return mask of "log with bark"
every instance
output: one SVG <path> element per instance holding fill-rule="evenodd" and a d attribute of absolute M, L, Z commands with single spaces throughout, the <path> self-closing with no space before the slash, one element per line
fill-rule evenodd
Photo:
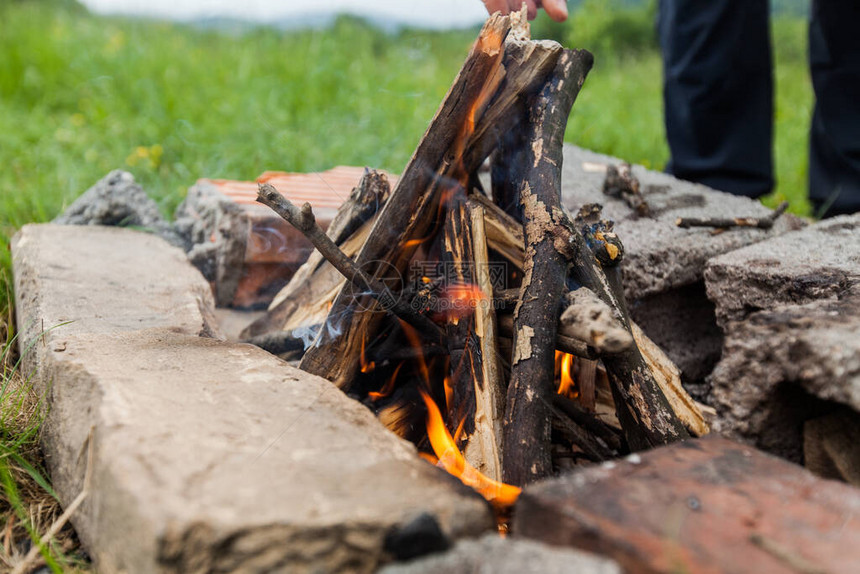
<path fill-rule="evenodd" d="M 551 473 L 550 443 L 551 419 L 550 402 L 554 389 L 554 355 L 560 301 L 566 290 L 565 280 L 567 264 L 563 256 L 555 248 L 550 234 L 552 227 L 552 210 L 561 208 L 561 170 L 564 132 L 573 103 L 594 60 L 589 52 L 566 50 L 559 58 L 553 73 L 528 107 L 529 122 L 525 137 L 529 143 L 518 170 L 526 252 L 523 281 L 520 290 L 520 300 L 514 313 L 514 331 L 511 379 L 508 387 L 504 429 L 504 478 L 507 483 L 523 485 Z"/>

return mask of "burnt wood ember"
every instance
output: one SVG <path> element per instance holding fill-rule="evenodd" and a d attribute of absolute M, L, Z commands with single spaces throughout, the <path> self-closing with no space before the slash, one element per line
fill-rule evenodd
<path fill-rule="evenodd" d="M 701 227 L 711 227 L 719 229 L 725 229 L 735 227 L 752 227 L 760 229 L 771 229 L 778 218 L 786 211 L 789 206 L 788 201 L 783 201 L 773 212 L 763 217 L 754 217 L 718 218 L 696 218 L 692 217 L 684 218 L 678 218 L 676 222 L 677 226 L 682 228 Z"/>
<path fill-rule="evenodd" d="M 639 217 L 646 217 L 650 215 L 650 207 L 641 192 L 639 179 L 632 173 L 632 166 L 628 163 L 623 163 L 617 166 L 609 164 L 606 168 L 606 176 L 603 186 L 603 193 L 610 197 L 622 199 Z"/>

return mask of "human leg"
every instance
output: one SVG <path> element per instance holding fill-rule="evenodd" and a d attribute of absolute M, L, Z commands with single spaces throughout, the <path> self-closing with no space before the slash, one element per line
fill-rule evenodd
<path fill-rule="evenodd" d="M 771 146 L 773 127 L 773 88 L 767 0 L 711 0 L 704 2 L 689 0 L 661 0 L 658 26 L 664 63 L 664 101 L 667 136 L 672 156 L 666 170 L 676 176 L 740 195 L 759 197 L 773 188 L 773 166 Z"/>
<path fill-rule="evenodd" d="M 810 67 L 816 100 L 810 132 L 809 183 L 810 200 L 820 215 L 833 215 L 860 211 L 860 30 L 860 3 L 841 0 L 813 0 L 809 31 Z"/>

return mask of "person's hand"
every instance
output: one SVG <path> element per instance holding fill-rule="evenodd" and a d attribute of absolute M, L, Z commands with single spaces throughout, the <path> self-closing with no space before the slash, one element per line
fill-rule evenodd
<path fill-rule="evenodd" d="M 531 20 L 535 18 L 537 13 L 537 9 L 542 7 L 553 20 L 560 22 L 565 21 L 568 16 L 568 12 L 566 0 L 482 0 L 486 8 L 490 14 L 499 11 L 503 14 L 507 14 L 511 12 L 520 10 L 523 2 L 527 3 L 528 19 Z"/>

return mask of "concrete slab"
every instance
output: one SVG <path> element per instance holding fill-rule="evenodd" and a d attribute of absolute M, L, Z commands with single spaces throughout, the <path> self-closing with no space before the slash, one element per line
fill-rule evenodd
<path fill-rule="evenodd" d="M 454 478 L 418 458 L 414 447 L 384 429 L 371 413 L 323 379 L 309 375 L 250 345 L 230 344 L 205 336 L 210 295 L 206 282 L 179 251 L 156 238 L 127 230 L 26 225 L 13 241 L 18 315 L 24 349 L 31 345 L 32 362 L 38 365 L 36 383 L 47 396 L 50 409 L 44 428 L 44 447 L 55 488 L 66 505 L 83 489 L 89 439 L 94 442 L 91 494 L 72 521 L 101 572 L 277 572 L 372 571 L 394 552 L 385 542 L 418 515 L 432 515 L 448 539 L 477 535 L 495 526 L 488 504 Z M 31 324 L 57 325 L 68 319 L 78 319 L 43 334 Z"/>
<path fill-rule="evenodd" d="M 754 313 L 745 320 L 730 322 L 723 354 L 710 379 L 712 385 L 711 402 L 718 412 L 715 430 L 752 443 L 760 448 L 797 462 L 803 461 L 803 426 L 805 421 L 833 411 L 838 403 L 850 407 L 856 420 L 860 421 L 860 283 L 838 298 L 830 298 L 801 305 L 783 305 L 773 309 Z"/>
<path fill-rule="evenodd" d="M 800 467 L 731 441 L 713 436 L 663 447 L 536 484 L 525 489 L 514 514 L 513 531 L 519 536 L 539 539 L 551 544 L 581 548 L 614 558 L 626 572 L 670 573 L 683 572 L 721 573 L 766 572 L 771 574 L 820 572 L 854 574 L 860 558 L 857 542 L 860 538 L 860 491 L 842 483 L 820 479 Z"/>
<path fill-rule="evenodd" d="M 566 208 L 577 211 L 583 203 L 599 203 L 603 205 L 605 217 L 616 222 L 616 230 L 625 247 L 625 258 L 622 264 L 626 296 L 630 301 L 701 281 L 707 259 L 749 245 L 803 226 L 803 222 L 791 215 L 781 217 L 772 230 L 735 229 L 714 236 L 709 229 L 680 229 L 675 224 L 677 217 L 717 217 L 764 216 L 772 211 L 756 201 L 718 191 L 639 166 L 633 166 L 633 173 L 640 181 L 643 195 L 650 207 L 652 217 L 640 217 L 621 200 L 604 195 L 602 189 L 605 173 L 600 166 L 618 164 L 622 160 L 565 144 L 562 179 L 563 202 Z"/>
<path fill-rule="evenodd" d="M 705 272 L 705 277 L 709 298 L 715 302 L 718 320 L 723 327 L 730 321 L 743 319 L 749 313 L 788 304 L 802 304 L 821 299 L 836 299 L 853 284 L 860 282 L 860 213 L 822 221 L 803 230 L 792 232 L 718 257 L 709 262 Z"/>

